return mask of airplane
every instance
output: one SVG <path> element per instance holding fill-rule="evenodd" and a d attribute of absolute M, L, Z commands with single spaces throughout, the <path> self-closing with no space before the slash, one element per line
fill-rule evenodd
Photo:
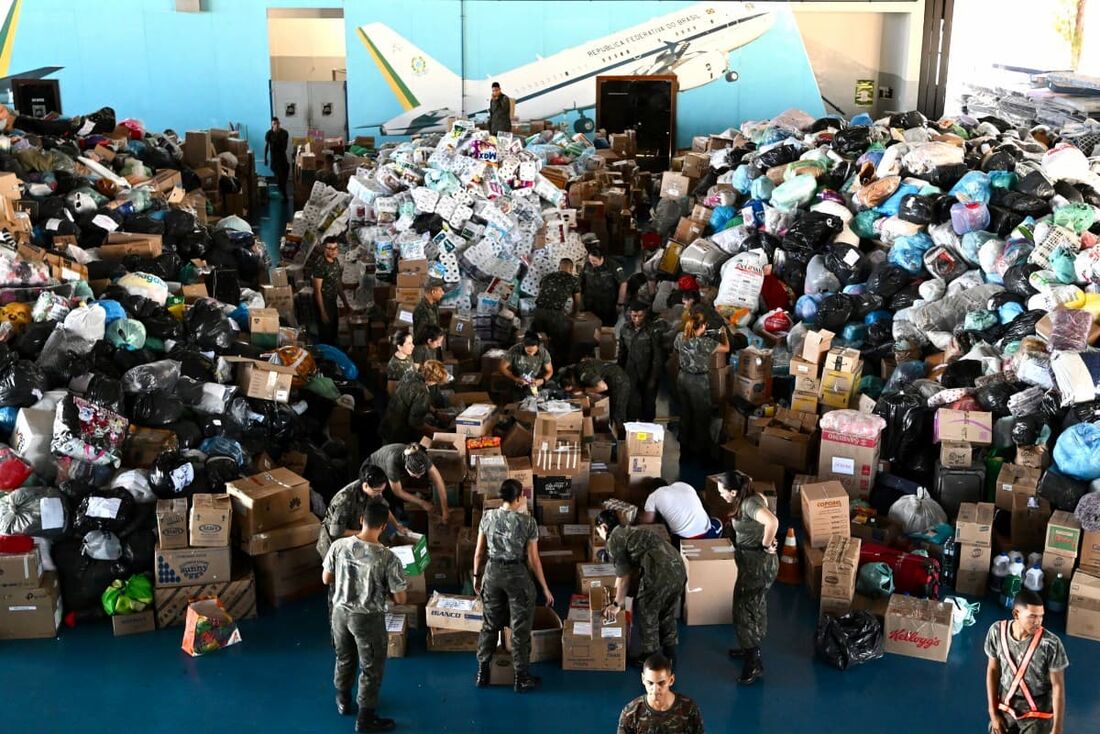
<path fill-rule="evenodd" d="M 41 79 L 64 68 L 55 66 L 42 67 L 10 75 L 7 72 L 10 62 L 17 24 L 23 0 L 0 0 L 0 9 L 6 4 L 6 9 L 0 11 L 3 21 L 0 27 L 0 76 L 0 97 L 5 98 L 11 89 L 11 83 L 13 79 Z"/>
<path fill-rule="evenodd" d="M 356 28 L 359 37 L 404 111 L 386 122 L 358 126 L 362 128 L 378 128 L 381 135 L 404 135 L 441 131 L 446 117 L 487 115 L 489 82 L 496 80 L 515 103 L 515 114 L 521 119 L 547 119 L 576 109 L 581 116 L 574 126 L 576 132 L 592 132 L 595 123 L 581 111 L 596 107 L 594 77 L 601 75 L 641 75 L 676 74 L 680 91 L 687 91 L 721 78 L 734 83 L 739 75 L 729 64 L 729 53 L 756 40 L 773 26 L 773 14 L 758 4 L 746 2 L 703 2 L 536 60 L 506 72 L 489 76 L 486 81 L 463 79 L 382 23 L 371 23 Z"/>

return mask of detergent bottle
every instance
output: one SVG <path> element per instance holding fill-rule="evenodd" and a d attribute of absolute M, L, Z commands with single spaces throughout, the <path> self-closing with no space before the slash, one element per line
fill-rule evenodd
<path fill-rule="evenodd" d="M 1041 592 L 1043 588 L 1044 578 L 1044 573 L 1038 564 L 1036 564 L 1026 571 L 1024 582 L 1024 587 L 1037 593 Z"/>
<path fill-rule="evenodd" d="M 994 560 L 990 577 L 990 589 L 995 593 L 1001 593 L 1003 583 L 1008 573 L 1010 562 L 1008 555 L 1004 553 L 1000 553 Z"/>

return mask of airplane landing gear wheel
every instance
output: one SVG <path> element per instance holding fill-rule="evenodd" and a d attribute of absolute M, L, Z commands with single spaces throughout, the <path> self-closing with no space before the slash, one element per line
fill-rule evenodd
<path fill-rule="evenodd" d="M 575 132 L 580 133 L 592 133 L 595 129 L 595 124 L 594 120 L 583 115 L 577 120 L 576 120 L 573 126 Z"/>
<path fill-rule="evenodd" d="M 735 71 L 727 71 L 724 76 L 726 82 L 734 82 L 738 81 L 739 77 L 739 73 Z"/>

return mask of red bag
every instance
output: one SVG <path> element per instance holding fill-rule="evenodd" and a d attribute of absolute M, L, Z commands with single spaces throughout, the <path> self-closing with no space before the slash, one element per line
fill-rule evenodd
<path fill-rule="evenodd" d="M 864 542 L 861 547 L 860 564 L 883 562 L 892 569 L 895 589 L 895 593 L 936 600 L 940 599 L 940 562 L 936 559 L 899 550 L 884 545 Z"/>

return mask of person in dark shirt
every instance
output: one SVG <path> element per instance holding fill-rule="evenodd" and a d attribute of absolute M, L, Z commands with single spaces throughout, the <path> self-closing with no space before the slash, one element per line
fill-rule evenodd
<path fill-rule="evenodd" d="M 490 134 L 495 135 L 501 132 L 511 132 L 512 100 L 502 93 L 499 82 L 493 82 L 491 86 L 491 99 L 489 109 L 489 119 L 488 123 Z"/>
<path fill-rule="evenodd" d="M 287 180 L 289 168 L 289 162 L 287 152 L 289 141 L 289 135 L 286 130 L 282 129 L 279 117 L 272 117 L 271 128 L 265 135 L 264 164 L 269 166 L 269 152 L 270 154 L 270 166 L 276 179 L 279 190 L 285 201 L 290 202 L 290 193 L 287 188 Z"/>
<path fill-rule="evenodd" d="M 675 681 L 672 665 L 668 658 L 658 652 L 645 659 L 642 672 L 642 682 L 647 694 L 635 698 L 623 708 L 619 718 L 617 734 L 704 734 L 704 724 L 697 704 L 687 696 L 673 693 L 671 689 Z"/>
<path fill-rule="evenodd" d="M 539 291 L 535 304 L 534 318 L 532 324 L 535 330 L 547 334 L 550 342 L 550 350 L 553 360 L 560 363 L 566 363 L 570 353 L 570 340 L 572 332 L 572 323 L 564 316 L 567 305 L 571 311 L 579 310 L 580 298 L 580 281 L 574 274 L 574 262 L 568 258 L 562 258 L 559 263 L 559 270 L 544 276 L 540 282 Z"/>
<path fill-rule="evenodd" d="M 314 300 L 318 318 L 316 326 L 320 342 L 339 347 L 338 336 L 338 299 L 342 300 L 345 306 L 350 309 L 350 305 L 342 286 L 342 265 L 339 259 L 339 239 L 335 237 L 327 237 L 322 244 L 322 255 L 314 261 L 310 269 Z"/>

